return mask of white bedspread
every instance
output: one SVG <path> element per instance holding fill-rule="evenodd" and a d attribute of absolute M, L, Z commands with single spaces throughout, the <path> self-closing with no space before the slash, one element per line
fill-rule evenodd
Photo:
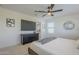
<path fill-rule="evenodd" d="M 75 40 L 67 39 L 60 38 L 56 38 L 56 39 L 49 42 L 45 44 L 42 44 L 37 41 L 36 41 L 32 43 L 31 43 L 30 47 L 36 52 L 39 54 L 50 54 L 63 55 L 79 55 L 79 49 L 77 49 Z"/>

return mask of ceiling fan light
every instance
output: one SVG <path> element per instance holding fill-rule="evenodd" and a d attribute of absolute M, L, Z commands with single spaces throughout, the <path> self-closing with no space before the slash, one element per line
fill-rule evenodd
<path fill-rule="evenodd" d="M 49 11 L 48 15 L 51 16 L 51 13 Z"/>

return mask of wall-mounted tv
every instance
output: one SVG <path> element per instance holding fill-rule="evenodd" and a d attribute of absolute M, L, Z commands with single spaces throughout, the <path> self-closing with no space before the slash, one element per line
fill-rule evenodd
<path fill-rule="evenodd" d="M 36 27 L 36 22 L 24 20 L 21 20 L 21 31 L 35 31 Z"/>

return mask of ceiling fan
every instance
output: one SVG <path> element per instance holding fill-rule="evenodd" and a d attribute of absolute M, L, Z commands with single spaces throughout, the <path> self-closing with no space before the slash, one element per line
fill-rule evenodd
<path fill-rule="evenodd" d="M 51 16 L 55 16 L 53 14 L 54 12 L 58 12 L 63 11 L 63 9 L 55 10 L 53 12 L 53 9 L 55 5 L 56 4 L 50 4 L 52 5 L 48 6 L 47 11 L 40 10 L 42 11 L 38 10 L 39 11 L 36 10 L 35 12 L 45 13 L 47 13 L 42 16 L 44 16 L 48 15 Z"/>

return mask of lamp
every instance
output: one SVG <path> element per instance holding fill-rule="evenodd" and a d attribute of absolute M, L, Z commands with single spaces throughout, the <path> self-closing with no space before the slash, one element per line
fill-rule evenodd
<path fill-rule="evenodd" d="M 48 12 L 49 17 L 50 16 L 52 16 L 54 15 L 50 12 Z"/>
<path fill-rule="evenodd" d="M 49 11 L 48 15 L 50 16 L 51 14 Z"/>

